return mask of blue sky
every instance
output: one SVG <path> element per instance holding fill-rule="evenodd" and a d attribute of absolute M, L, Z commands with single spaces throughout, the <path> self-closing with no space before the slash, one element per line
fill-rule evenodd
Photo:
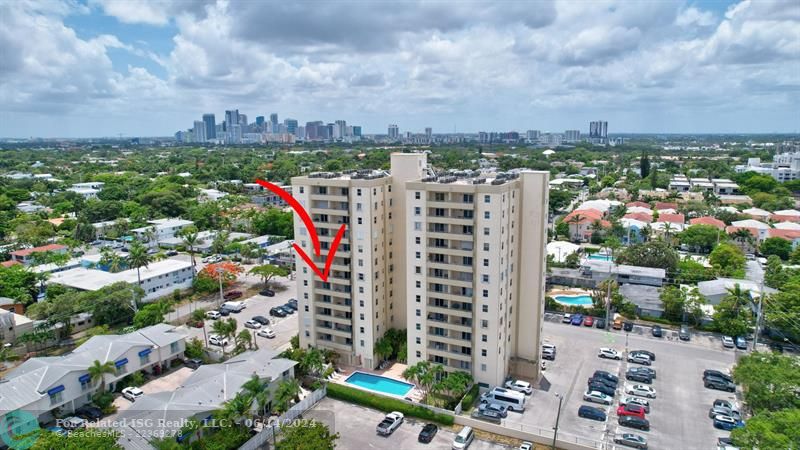
<path fill-rule="evenodd" d="M 267 3 L 245 0 L 23 0 L 0 3 L 0 48 L 5 49 L 0 69 L 0 137 L 164 136 L 189 127 L 206 112 L 214 112 L 220 121 L 225 109 L 237 108 L 251 119 L 274 112 L 303 122 L 344 120 L 363 126 L 366 133 L 384 133 L 388 123 L 398 123 L 402 132 L 434 127 L 434 132 L 501 130 L 587 131 L 589 120 L 608 119 L 610 132 L 796 132 L 800 130 L 800 1 L 699 1 L 665 0 L 636 2 L 622 0 L 510 2 L 340 2 Z"/>

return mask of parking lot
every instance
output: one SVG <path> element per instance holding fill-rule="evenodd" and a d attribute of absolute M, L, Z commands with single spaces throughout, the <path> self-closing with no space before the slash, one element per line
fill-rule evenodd
<path fill-rule="evenodd" d="M 419 434 L 426 422 L 406 416 L 404 423 L 388 437 L 379 436 L 374 430 L 386 414 L 379 411 L 329 398 L 325 398 L 313 408 L 302 416 L 306 419 L 314 419 L 327 424 L 334 431 L 340 433 L 340 438 L 337 442 L 337 448 L 348 449 L 363 449 L 386 448 L 407 450 L 408 449 L 451 449 L 455 434 L 452 430 L 440 428 L 431 443 L 427 444 L 419 443 L 417 439 Z M 476 438 L 470 446 L 470 450 L 499 449 L 509 449 L 510 447 L 482 440 Z M 456 425 L 456 430 L 462 428 Z"/>
<path fill-rule="evenodd" d="M 232 313 L 227 317 L 221 319 L 234 318 L 237 322 L 237 334 L 242 330 L 246 329 L 243 324 L 252 317 L 260 315 L 270 320 L 269 326 L 275 333 L 276 337 L 271 339 L 255 336 L 258 330 L 248 329 L 257 341 L 259 348 L 283 349 L 288 347 L 291 338 L 298 333 L 298 312 L 283 318 L 269 316 L 269 310 L 273 307 L 285 304 L 291 298 L 296 298 L 296 283 L 285 278 L 281 278 L 271 282 L 273 286 L 278 283 L 286 289 L 280 290 L 275 289 L 275 297 L 256 295 L 249 298 L 236 300 L 245 302 L 246 308 L 238 313 Z M 189 328 L 190 337 L 196 337 L 202 341 L 204 337 L 202 328 Z M 213 333 L 212 328 L 214 320 L 205 320 L 206 334 L 210 337 Z M 234 347 L 234 343 L 231 339 L 226 349 L 229 353 Z"/>
<path fill-rule="evenodd" d="M 618 428 L 616 411 L 625 383 L 636 384 L 623 379 L 630 363 L 619 361 L 597 358 L 599 347 L 610 347 L 622 352 L 629 350 L 647 350 L 656 354 L 656 360 L 651 367 L 657 371 L 657 377 L 651 385 L 657 392 L 657 398 L 650 400 L 651 413 L 647 415 L 652 429 L 648 432 L 625 428 L 620 429 L 647 437 L 649 449 L 672 449 L 703 450 L 715 447 L 717 438 L 730 433 L 714 428 L 707 414 L 715 399 L 723 399 L 740 404 L 734 394 L 707 389 L 703 385 L 702 374 L 705 369 L 714 369 L 729 373 L 738 351 L 723 348 L 718 338 L 711 336 L 693 336 L 690 342 L 679 341 L 675 332 L 666 332 L 663 338 L 652 337 L 650 328 L 637 326 L 629 333 L 562 324 L 559 316 L 549 316 L 544 323 L 544 341 L 558 346 L 556 361 L 548 361 L 540 389 L 534 391 L 523 414 L 510 412 L 503 425 L 515 428 L 551 430 L 555 423 L 558 406 L 558 394 L 564 396 L 559 426 L 559 437 L 568 440 L 590 439 L 612 443 Z M 610 406 L 586 403 L 582 399 L 588 380 L 595 370 L 604 370 L 621 377 L 614 403 Z M 605 423 L 577 417 L 578 408 L 584 404 L 605 409 L 608 417 Z"/>

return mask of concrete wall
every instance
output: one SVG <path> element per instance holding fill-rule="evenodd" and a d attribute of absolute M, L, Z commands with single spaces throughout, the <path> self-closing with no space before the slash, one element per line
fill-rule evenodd
<path fill-rule="evenodd" d="M 528 430 L 524 431 L 519 429 L 511 428 L 464 416 L 455 416 L 455 425 L 469 426 L 475 429 L 503 436 L 505 436 L 549 446 L 552 445 L 552 430 L 532 427 Z M 563 450 L 589 450 L 602 448 L 602 443 L 572 435 L 564 435 L 560 432 L 556 444 L 557 448 Z"/>

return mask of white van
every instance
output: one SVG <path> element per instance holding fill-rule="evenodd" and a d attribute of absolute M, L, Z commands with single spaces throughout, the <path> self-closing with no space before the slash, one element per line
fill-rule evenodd
<path fill-rule="evenodd" d="M 507 407 L 511 410 L 520 412 L 524 411 L 526 398 L 524 394 L 513 390 L 496 387 L 495 388 L 485 393 L 481 397 L 481 401 L 484 402 L 499 404 Z"/>
<path fill-rule="evenodd" d="M 245 303 L 241 301 L 232 301 L 228 302 L 224 302 L 221 306 L 223 308 L 228 309 L 226 310 L 237 312 L 241 312 L 244 308 L 245 310 Z"/>
<path fill-rule="evenodd" d="M 474 438 L 474 434 L 472 428 L 468 426 L 464 426 L 455 437 L 452 444 L 452 449 L 457 450 L 462 450 L 468 448 Z"/>

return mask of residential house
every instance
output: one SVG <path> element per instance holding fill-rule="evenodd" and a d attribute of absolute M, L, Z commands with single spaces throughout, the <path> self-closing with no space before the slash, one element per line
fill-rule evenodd
<path fill-rule="evenodd" d="M 690 225 L 706 225 L 715 227 L 721 230 L 724 230 L 726 226 L 724 222 L 711 216 L 704 216 L 702 217 L 694 218 L 689 221 Z"/>
<path fill-rule="evenodd" d="M 568 224 L 570 237 L 573 241 L 580 242 L 586 242 L 590 240 L 592 235 L 595 230 L 595 226 L 599 224 L 603 228 L 610 228 L 611 224 L 603 218 L 604 214 L 600 211 L 595 209 L 577 209 L 566 216 L 562 221 Z"/>
<path fill-rule="evenodd" d="M 717 305 L 728 295 L 729 291 L 735 289 L 736 285 L 739 285 L 740 289 L 750 292 L 751 298 L 758 297 L 762 284 L 755 281 L 742 279 L 722 278 L 713 280 L 698 282 L 697 287 L 699 292 L 704 298 L 709 305 Z M 777 290 L 764 286 L 764 294 L 770 294 L 778 292 Z"/>
<path fill-rule="evenodd" d="M 764 221 L 768 221 L 772 215 L 772 213 L 768 211 L 758 208 L 752 207 L 754 208 L 745 209 L 741 212 L 746 215 L 747 215 L 753 219 L 758 220 Z"/>
<path fill-rule="evenodd" d="M 67 253 L 69 247 L 59 244 L 50 244 L 42 246 L 14 251 L 10 253 L 11 259 L 12 261 L 16 261 L 27 266 L 33 264 L 36 254 L 39 253 L 51 252 L 60 254 Z"/>
<path fill-rule="evenodd" d="M 179 232 L 185 228 L 194 224 L 194 221 L 174 218 L 172 219 L 160 219 L 147 221 L 151 226 L 137 228 L 130 231 L 140 240 L 149 243 L 150 246 L 158 246 L 160 241 L 170 238 L 174 238 Z"/>

